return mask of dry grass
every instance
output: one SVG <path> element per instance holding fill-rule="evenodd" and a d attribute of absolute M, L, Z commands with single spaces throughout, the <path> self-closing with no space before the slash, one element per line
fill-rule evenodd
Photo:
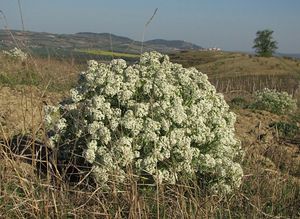
<path fill-rule="evenodd" d="M 300 104 L 300 60 L 296 59 L 281 57 L 257 57 L 253 55 L 230 52 L 218 52 L 196 51 L 190 51 L 192 52 L 177 53 L 170 56 L 172 61 L 183 64 L 186 67 L 195 67 L 200 71 L 208 75 L 210 82 L 215 85 L 218 91 L 223 93 L 238 92 L 247 92 L 252 93 L 257 90 L 261 90 L 264 88 L 276 89 L 280 91 L 286 91 L 294 96 Z"/>
<path fill-rule="evenodd" d="M 272 57 L 257 57 L 253 55 L 240 53 L 230 52 L 221 52 L 199 51 L 189 51 L 191 52 L 176 53 L 170 55 L 171 59 L 175 62 L 183 64 L 184 67 L 188 67 L 192 66 L 212 77 L 219 76 L 220 78 L 225 77 L 234 77 L 238 74 L 240 76 L 265 75 L 283 75 L 300 74 L 300 60 L 290 58 Z"/>
<path fill-rule="evenodd" d="M 194 182 L 182 182 L 182 185 L 170 186 L 161 184 L 158 189 L 152 186 L 138 186 L 137 182 L 129 175 L 127 183 L 122 188 L 117 190 L 112 184 L 110 191 L 103 192 L 101 187 L 96 187 L 92 190 L 75 188 L 65 183 L 57 185 L 46 179 L 39 179 L 34 172 L 34 167 L 28 164 L 24 164 L 20 159 L 11 159 L 2 150 L 0 166 L 0 216 L 7 218 L 249 218 L 299 218 L 299 192 L 300 184 L 299 179 L 276 169 L 272 160 L 275 157 L 266 158 L 258 145 L 251 145 L 246 151 L 245 161 L 243 165 L 245 173 L 244 181 L 240 190 L 228 196 L 221 196 L 209 195 Z M 274 160 L 280 161 L 279 157 Z"/>
<path fill-rule="evenodd" d="M 71 62 L 35 58 L 25 63 L 11 61 L 4 57 L 0 57 L 1 74 L 15 83 L 9 83 L 0 80 L 0 137 L 5 140 L 0 143 L 0 218 L 300 218 L 300 164 L 299 145 L 285 142 L 278 138 L 276 131 L 268 125 L 275 121 L 288 121 L 290 116 L 280 116 L 261 111 L 254 112 L 246 109 L 235 109 L 238 116 L 236 126 L 237 134 L 240 139 L 245 150 L 245 158 L 243 164 L 245 175 L 241 188 L 230 195 L 224 196 L 219 196 L 207 193 L 195 180 L 186 180 L 175 186 L 165 185 L 139 185 L 135 178 L 128 172 L 127 182 L 120 188 L 116 188 L 112 182 L 110 189 L 104 192 L 100 186 L 94 184 L 92 189 L 87 187 L 83 184 L 75 186 L 61 180 L 61 176 L 48 173 L 43 177 L 39 178 L 36 173 L 35 161 L 31 164 L 25 163 L 22 157 L 13 155 L 7 150 L 8 144 L 6 140 L 16 133 L 26 133 L 35 138 L 43 139 L 44 133 L 42 119 L 42 110 L 43 104 L 56 104 L 74 82 L 81 67 Z M 241 80 L 232 81 L 227 87 L 227 98 L 250 95 L 249 93 L 233 92 L 237 88 L 241 90 L 246 90 L 259 82 L 249 80 L 245 83 Z M 228 69 L 234 68 L 229 63 L 241 63 L 241 59 L 247 59 L 251 63 L 255 57 L 251 58 L 240 55 L 236 58 L 231 54 L 225 54 L 230 62 L 224 61 Z M 37 74 L 38 84 L 32 83 L 33 78 L 24 84 L 18 77 L 27 71 Z M 206 59 L 215 62 L 222 62 L 220 56 L 209 55 Z M 264 76 L 269 78 L 270 83 L 278 83 L 266 70 Z M 219 89 L 222 90 L 220 85 L 226 78 L 219 78 Z M 232 80 L 237 77 L 231 74 Z"/>
<path fill-rule="evenodd" d="M 32 85 L 37 87 L 41 90 L 54 91 L 60 91 L 69 90 L 76 80 L 77 80 L 78 72 L 80 72 L 82 67 L 75 64 L 71 59 L 70 61 L 66 60 L 62 61 L 49 58 L 47 59 L 38 58 L 30 56 L 27 60 L 23 62 L 19 60 L 12 59 L 8 57 L 4 56 L 0 52 L 0 84 L 5 85 L 12 87 L 19 85 Z"/>

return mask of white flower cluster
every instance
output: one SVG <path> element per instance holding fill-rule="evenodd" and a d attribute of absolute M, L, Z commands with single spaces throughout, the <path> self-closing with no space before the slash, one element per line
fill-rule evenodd
<path fill-rule="evenodd" d="M 28 55 L 20 49 L 16 47 L 8 51 L 3 51 L 3 53 L 9 57 L 16 59 L 21 59 L 19 60 L 24 61 L 26 60 Z"/>
<path fill-rule="evenodd" d="M 297 106 L 297 101 L 290 95 L 286 92 L 280 92 L 275 90 L 271 90 L 267 88 L 266 88 L 261 91 L 256 92 L 255 97 L 256 95 L 256 100 L 252 105 L 253 108 L 255 108 L 272 112 L 272 113 L 281 114 L 287 113 L 296 110 Z"/>
<path fill-rule="evenodd" d="M 53 129 L 56 133 L 52 139 L 58 144 L 63 144 L 58 139 L 70 142 L 76 139 L 84 139 L 79 145 L 86 160 L 93 165 L 94 174 L 97 180 L 105 185 L 112 179 L 118 182 L 124 180 L 127 166 L 131 166 L 137 175 L 151 175 L 157 183 L 175 183 L 182 177 L 199 175 L 207 177 L 209 186 L 215 191 L 228 192 L 240 185 L 243 174 L 242 169 L 238 162 L 242 157 L 241 145 L 234 135 L 235 114 L 229 112 L 229 108 L 222 95 L 218 94 L 205 75 L 193 68 L 186 69 L 169 61 L 169 57 L 156 52 L 150 52 L 142 55 L 139 63 L 128 67 L 125 61 L 119 59 L 111 61 L 108 65 L 89 60 L 89 69 L 81 74 L 77 87 L 71 90 L 71 99 L 59 106 L 61 114 L 61 118 L 55 118 Z M 50 119 L 47 124 L 52 124 Z"/>

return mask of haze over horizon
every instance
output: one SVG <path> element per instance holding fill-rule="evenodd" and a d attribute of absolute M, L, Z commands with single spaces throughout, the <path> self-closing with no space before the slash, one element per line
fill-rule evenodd
<path fill-rule="evenodd" d="M 25 30 L 42 32 L 59 33 L 94 32 L 101 33 L 106 32 L 130 38 L 141 41 L 145 23 L 149 20 L 156 7 L 158 11 L 146 29 L 145 40 L 157 39 L 182 40 L 194 43 L 203 47 L 219 47 L 228 51 L 254 51 L 252 47 L 256 31 L 264 29 L 270 29 L 274 31 L 273 37 L 278 43 L 278 52 L 285 53 L 300 53 L 300 28 L 298 23 L 300 19 L 300 0 L 294 0 L 280 1 L 282 0 L 264 1 L 254 0 L 250 1 L 232 0 L 206 0 L 202 1 L 192 0 L 183 1 L 177 0 L 169 0 L 161 1 L 157 0 L 147 1 L 130 0 L 126 1 L 114 0 L 104 2 L 95 0 L 82 1 L 78 0 L 55 0 L 49 1 L 21 0 Z M 5 14 L 10 29 L 22 29 L 22 27 L 17 0 L 1 0 L 0 8 Z M 5 27 L 4 20 L 0 18 L 2 29 Z"/>

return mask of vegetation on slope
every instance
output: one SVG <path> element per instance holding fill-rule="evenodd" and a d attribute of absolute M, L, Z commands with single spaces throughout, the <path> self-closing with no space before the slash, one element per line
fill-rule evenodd
<path fill-rule="evenodd" d="M 287 91 L 291 94 L 297 93 L 300 88 L 299 82 L 300 80 L 300 60 L 286 57 L 257 57 L 253 55 L 233 52 L 217 52 L 195 51 L 191 51 L 187 52 L 183 52 L 171 54 L 170 57 L 172 61 L 179 63 L 186 67 L 196 67 L 198 70 L 207 74 L 210 80 L 220 92 L 227 92 L 235 90 L 240 91 L 254 92 L 257 90 L 261 90 L 265 88 Z"/>
<path fill-rule="evenodd" d="M 43 128 L 43 105 L 48 104 L 57 104 L 63 97 L 76 80 L 81 69 L 85 68 L 69 60 L 59 61 L 51 59 L 30 58 L 24 62 L 10 60 L 6 57 L 0 56 L 0 137 L 0 193 L 0 217 L 7 218 L 42 218 L 51 217 L 66 218 L 70 217 L 85 218 L 89 217 L 112 218 L 258 218 L 300 218 L 300 176 L 299 127 L 300 115 L 299 110 L 290 115 L 278 115 L 262 110 L 247 109 L 247 104 L 254 100 L 251 91 L 265 86 L 273 89 L 275 84 L 278 90 L 286 90 L 297 99 L 297 88 L 293 94 L 289 88 L 298 83 L 299 61 L 288 59 L 278 58 L 264 59 L 242 54 L 232 53 L 187 52 L 173 55 L 173 61 L 182 63 L 186 66 L 195 66 L 204 73 L 208 73 L 209 78 L 216 86 L 218 90 L 224 92 L 225 98 L 229 101 L 238 97 L 241 106 L 235 105 L 233 109 L 237 115 L 236 132 L 245 151 L 243 166 L 245 175 L 240 189 L 231 195 L 225 196 L 217 196 L 208 193 L 194 181 L 188 181 L 179 185 L 172 186 L 161 184 L 158 190 L 150 184 L 141 188 L 135 183 L 124 184 L 123 190 L 117 190 L 112 186 L 112 192 L 107 193 L 99 191 L 99 187 L 93 185 L 93 189 L 85 185 L 83 181 L 76 185 L 70 185 L 67 181 L 62 181 L 59 174 L 54 181 L 50 174 L 40 179 L 36 176 L 34 164 L 23 163 L 22 156 L 16 156 L 6 151 L 9 145 L 7 140 L 15 134 L 28 134 L 34 139 L 44 140 L 46 134 Z M 286 77 L 276 78 L 277 74 Z M 238 72 L 242 75 L 240 79 Z M 277 82 L 282 79 L 282 83 Z"/>
<path fill-rule="evenodd" d="M 95 55 L 105 56 L 109 56 L 115 58 L 137 58 L 141 55 L 137 54 L 127 53 L 115 52 L 102 50 L 90 49 L 78 49 L 74 51 L 76 51 L 85 53 Z"/>

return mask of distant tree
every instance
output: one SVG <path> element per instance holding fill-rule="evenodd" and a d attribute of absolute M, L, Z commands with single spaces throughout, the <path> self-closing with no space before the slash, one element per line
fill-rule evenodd
<path fill-rule="evenodd" d="M 254 45 L 253 47 L 258 55 L 264 57 L 271 57 L 272 55 L 278 47 L 277 46 L 278 42 L 274 41 L 272 35 L 274 31 L 266 29 L 267 30 L 257 31 L 256 33 L 256 37 L 254 41 Z"/>

